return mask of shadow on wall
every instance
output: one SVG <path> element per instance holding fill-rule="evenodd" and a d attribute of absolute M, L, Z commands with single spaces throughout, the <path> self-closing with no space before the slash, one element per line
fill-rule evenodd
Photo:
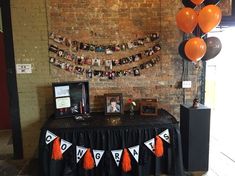
<path fill-rule="evenodd" d="M 51 85 L 49 86 L 37 87 L 38 104 L 39 107 L 40 121 L 44 121 L 50 117 L 54 112 L 54 108 L 53 95 L 53 90 Z"/>

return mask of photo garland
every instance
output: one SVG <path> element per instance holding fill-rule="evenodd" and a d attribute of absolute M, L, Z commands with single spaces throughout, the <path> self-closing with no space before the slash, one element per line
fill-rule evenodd
<path fill-rule="evenodd" d="M 127 76 L 129 75 L 140 76 L 140 70 L 147 69 L 154 66 L 156 63 L 160 61 L 160 57 L 158 56 L 156 56 L 156 57 L 139 65 L 128 69 L 115 71 L 108 71 L 98 70 L 90 68 L 86 69 L 80 66 L 74 65 L 73 64 L 62 61 L 54 57 L 50 57 L 49 60 L 50 63 L 55 66 L 59 68 L 67 71 L 71 73 L 73 73 L 77 75 L 84 75 L 85 72 L 87 78 L 100 77 L 106 77 L 109 79 L 113 79 L 117 77 Z"/>
<path fill-rule="evenodd" d="M 49 39 L 50 39 L 57 43 L 65 46 L 70 48 L 74 51 L 84 50 L 89 51 L 100 52 L 104 52 L 107 54 L 113 54 L 114 52 L 123 51 L 130 49 L 136 48 L 142 46 L 146 43 L 148 43 L 156 41 L 160 38 L 159 33 L 154 33 L 144 36 L 146 37 L 140 38 L 139 38 L 133 41 L 120 44 L 99 45 L 95 44 L 86 43 L 76 40 L 72 40 L 67 38 L 60 35 L 56 35 L 56 34 L 52 32 L 50 33 L 49 34 Z"/>
<path fill-rule="evenodd" d="M 49 51 L 56 54 L 59 57 L 67 60 L 72 62 L 77 65 L 86 65 L 99 66 L 103 65 L 107 68 L 111 70 L 113 66 L 117 66 L 127 64 L 141 60 L 142 58 L 154 55 L 156 53 L 161 50 L 161 48 L 159 44 L 157 44 L 152 47 L 142 52 L 126 57 L 119 59 L 115 59 L 111 60 L 107 59 L 108 60 L 97 58 L 99 57 L 92 58 L 84 56 L 83 55 L 79 56 L 78 55 L 71 52 L 65 51 L 67 50 L 62 49 L 55 45 L 50 45 L 49 47 Z"/>

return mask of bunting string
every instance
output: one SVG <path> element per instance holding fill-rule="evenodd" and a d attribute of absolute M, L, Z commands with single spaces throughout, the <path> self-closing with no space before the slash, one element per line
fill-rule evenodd
<path fill-rule="evenodd" d="M 109 151 L 112 155 L 114 161 L 116 164 L 118 168 L 121 162 L 122 166 L 123 172 L 129 172 L 131 169 L 131 158 L 128 153 L 130 153 L 133 159 L 138 163 L 139 163 L 139 157 L 140 145 L 136 145 L 128 148 L 124 147 L 124 149 L 117 149 Z M 83 146 L 76 146 L 76 162 L 78 163 L 84 156 L 83 165 L 84 169 L 89 170 L 93 169 L 94 167 L 98 167 L 99 164 L 105 152 L 109 152 L 104 150 L 93 149 L 87 148 Z M 63 155 L 72 145 L 72 143 L 63 139 L 60 140 L 60 137 L 56 135 L 48 130 L 46 132 L 45 139 L 45 143 L 49 145 L 53 141 L 52 158 L 54 160 L 59 160 L 63 159 Z M 163 141 L 167 142 L 169 144 L 170 144 L 170 140 L 169 129 L 166 129 L 159 134 L 155 137 L 149 140 L 144 142 L 144 144 L 151 152 L 152 150 L 153 155 L 159 158 L 163 156 L 164 155 L 163 151 L 164 144 L 163 146 Z M 160 148 L 156 148 L 160 145 L 161 154 L 160 155 L 156 154 L 157 150 Z M 161 144 L 158 144 L 158 140 L 160 140 Z M 162 138 L 163 140 L 162 142 L 161 140 Z"/>

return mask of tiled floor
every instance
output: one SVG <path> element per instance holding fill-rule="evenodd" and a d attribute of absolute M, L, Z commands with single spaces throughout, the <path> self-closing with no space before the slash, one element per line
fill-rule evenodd
<path fill-rule="evenodd" d="M 209 167 L 209 171 L 206 173 L 197 172 L 191 173 L 187 173 L 188 176 L 233 176 L 235 173 L 235 147 L 231 144 L 235 144 L 230 136 L 235 133 L 235 129 L 231 128 L 226 128 L 228 129 L 223 129 L 220 124 L 214 125 L 213 123 L 211 126 L 210 150 Z M 38 161 L 36 152 L 33 151 L 35 154 L 32 159 L 20 160 L 13 160 L 12 156 L 13 151 L 12 146 L 11 131 L 5 131 L 0 131 L 0 176 L 38 176 Z M 29 151 L 32 146 L 26 144 L 26 147 L 29 146 Z M 229 133 L 226 132 L 229 129 Z M 226 134 L 231 134 L 227 136 Z"/>

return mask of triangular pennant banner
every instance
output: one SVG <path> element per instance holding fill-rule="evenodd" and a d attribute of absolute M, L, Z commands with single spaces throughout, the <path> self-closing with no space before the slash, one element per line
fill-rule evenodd
<path fill-rule="evenodd" d="M 82 157 L 83 157 L 87 150 L 87 148 L 80 146 L 76 146 L 76 158 L 77 164 L 79 162 Z"/>
<path fill-rule="evenodd" d="M 96 167 L 97 167 L 104 153 L 104 150 L 93 150 L 93 155 L 95 159 L 95 161 Z"/>
<path fill-rule="evenodd" d="M 62 152 L 63 153 L 73 144 L 65 140 L 61 139 L 61 143 L 60 147 Z"/>
<path fill-rule="evenodd" d="M 170 138 L 169 129 L 167 129 L 158 135 L 164 140 L 170 144 Z"/>
<path fill-rule="evenodd" d="M 54 140 L 57 136 L 48 130 L 46 132 L 45 140 L 46 144 L 48 144 Z"/>
<path fill-rule="evenodd" d="M 111 151 L 114 159 L 118 167 L 120 163 L 123 150 L 121 149 L 119 150 L 113 150 Z"/>
<path fill-rule="evenodd" d="M 128 148 L 130 152 L 137 162 L 138 164 L 139 158 L 139 150 L 140 146 L 138 145 L 136 146 L 135 146 Z"/>
<path fill-rule="evenodd" d="M 154 153 L 155 149 L 155 138 L 153 138 L 145 142 L 144 143 L 148 148 L 149 149 Z"/>

